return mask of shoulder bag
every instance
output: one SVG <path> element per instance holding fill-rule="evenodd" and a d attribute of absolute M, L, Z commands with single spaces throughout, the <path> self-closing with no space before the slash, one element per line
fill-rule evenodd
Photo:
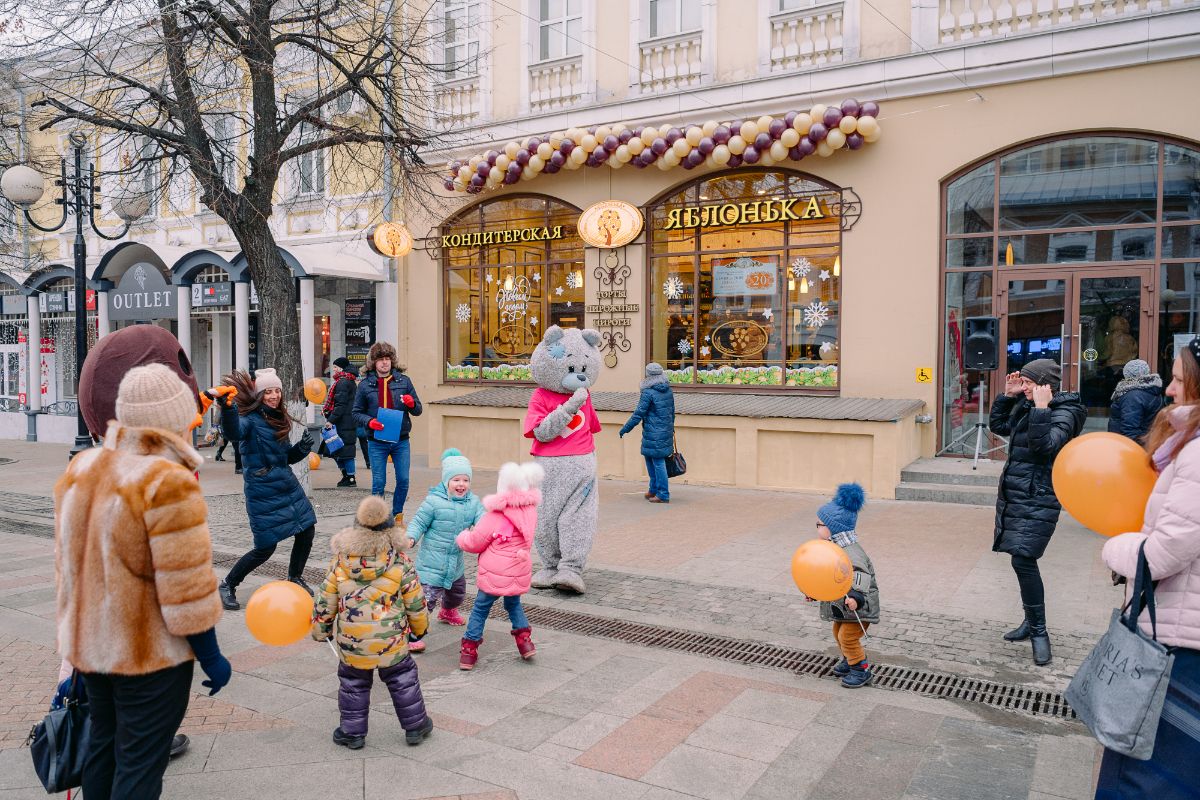
<path fill-rule="evenodd" d="M 676 439 L 673 432 L 673 452 L 671 456 L 666 459 L 666 470 L 668 478 L 674 478 L 685 474 L 687 470 L 687 465 L 683 454 L 678 451 Z"/>
<path fill-rule="evenodd" d="M 1065 699 L 1099 742 L 1108 749 L 1137 760 L 1151 759 L 1175 656 L 1156 639 L 1156 613 L 1153 584 L 1142 544 L 1139 553 L 1133 591 L 1126 614 L 1114 608 L 1108 630 L 1084 661 L 1065 692 Z M 1138 628 L 1138 618 L 1144 608 L 1148 613 L 1153 636 L 1148 637 Z"/>
<path fill-rule="evenodd" d="M 35 771 L 47 792 L 56 793 L 81 786 L 84 764 L 89 746 L 90 732 L 89 707 L 81 676 L 77 669 L 73 674 L 62 706 L 54 709 L 31 730 L 29 741 Z"/>

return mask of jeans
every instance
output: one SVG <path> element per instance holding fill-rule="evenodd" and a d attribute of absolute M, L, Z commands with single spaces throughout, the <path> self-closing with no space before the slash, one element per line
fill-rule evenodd
<path fill-rule="evenodd" d="M 409 489 L 410 454 L 409 439 L 404 439 L 397 442 L 385 442 L 373 440 L 369 441 L 369 458 L 372 475 L 372 486 L 371 493 L 376 496 L 384 497 L 387 475 L 387 458 L 391 455 L 396 478 L 396 485 L 393 496 L 392 509 L 394 515 L 403 512 Z"/>
<path fill-rule="evenodd" d="M 334 459 L 338 467 L 348 475 L 353 476 L 356 474 L 356 465 L 354 456 L 343 459 Z"/>
<path fill-rule="evenodd" d="M 132 676 L 97 674 L 83 674 L 90 706 L 91 735 L 83 773 L 83 795 L 90 800 L 124 800 L 131 798 L 154 800 L 161 796 L 163 775 L 167 767 L 171 743 L 188 707 L 194 663 L 190 660 L 174 667 L 143 675 Z"/>
<path fill-rule="evenodd" d="M 464 601 L 466 588 L 466 579 L 465 575 L 454 580 L 450 587 L 430 586 L 421 585 L 426 598 L 428 612 L 433 613 L 440 601 L 444 609 L 450 610 L 459 608 Z"/>
<path fill-rule="evenodd" d="M 648 491 L 652 494 L 665 501 L 669 500 L 669 489 L 665 458 L 645 456 L 646 466 L 650 481 Z"/>
<path fill-rule="evenodd" d="M 243 581 L 246 576 L 267 561 L 275 553 L 276 545 L 260 548 L 254 548 L 241 557 L 227 575 L 225 580 L 228 586 L 235 588 Z M 288 573 L 289 577 L 301 577 L 311 551 L 315 534 L 315 527 L 310 527 L 296 533 L 290 558 Z"/>
<path fill-rule="evenodd" d="M 493 605 L 500 596 L 490 594 L 481 590 L 477 593 L 464 637 L 474 641 L 481 641 L 487 617 Z M 522 608 L 520 595 L 502 597 L 503 604 L 511 622 L 513 630 L 531 627 Z"/>
<path fill-rule="evenodd" d="M 1045 601 L 1044 590 L 1037 559 L 1015 555 L 1010 559 L 1018 580 L 1023 605 L 1030 606 L 1043 605 Z"/>

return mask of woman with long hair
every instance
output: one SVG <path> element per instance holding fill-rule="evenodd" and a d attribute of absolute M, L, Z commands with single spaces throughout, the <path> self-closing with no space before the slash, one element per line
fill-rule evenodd
<path fill-rule="evenodd" d="M 1174 402 L 1158 414 L 1146 446 L 1159 477 L 1146 506 L 1142 531 L 1118 535 L 1106 543 L 1101 554 L 1111 570 L 1127 579 L 1127 591 L 1132 591 L 1139 553 L 1143 548 L 1155 588 L 1157 640 L 1174 652 L 1174 663 L 1151 758 L 1146 762 L 1105 750 L 1095 797 L 1110 800 L 1117 798 L 1195 798 L 1200 781 L 1200 644 L 1200 337 L 1195 337 L 1174 360 L 1171 382 L 1165 393 Z M 1140 629 L 1149 636 L 1155 633 L 1147 611 L 1139 620 Z"/>
<path fill-rule="evenodd" d="M 237 562 L 219 586 L 223 606 L 230 610 L 240 609 L 235 591 L 246 576 L 270 558 L 281 541 L 295 536 L 289 563 L 288 579 L 312 594 L 312 590 L 303 579 L 303 571 L 312 548 L 316 522 L 315 512 L 291 465 L 306 459 L 315 442 L 306 431 L 295 444 L 289 440 L 293 423 L 283 402 L 282 383 L 274 369 L 258 369 L 253 380 L 244 371 L 235 371 L 223 377 L 223 383 L 236 389 L 236 395 L 222 395 L 222 429 L 229 440 L 240 445 L 247 510 L 255 546 Z"/>

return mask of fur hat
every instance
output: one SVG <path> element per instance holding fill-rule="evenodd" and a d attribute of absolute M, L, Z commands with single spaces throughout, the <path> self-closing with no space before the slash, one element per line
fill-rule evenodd
<path fill-rule="evenodd" d="M 452 447 L 441 454 L 441 481 L 446 484 L 452 478 L 459 475 L 465 475 L 470 479 L 472 475 L 472 469 L 470 461 L 458 450 Z"/>
<path fill-rule="evenodd" d="M 171 369 L 160 363 L 131 368 L 120 382 L 115 407 L 117 419 L 124 425 L 141 428 L 153 428 L 181 434 L 189 430 L 198 413 L 192 391 Z"/>
<path fill-rule="evenodd" d="M 279 389 L 282 393 L 283 385 L 274 368 L 263 368 L 255 371 L 255 375 L 254 380 L 256 392 L 260 394 L 271 388 Z"/>
<path fill-rule="evenodd" d="M 1040 385 L 1049 385 L 1057 387 L 1061 382 L 1061 366 L 1056 362 L 1049 359 L 1037 359 L 1025 365 L 1020 371 L 1020 375 L 1031 380 Z"/>
<path fill-rule="evenodd" d="M 376 362 L 381 359 L 386 358 L 391 359 L 393 369 L 403 372 L 403 368 L 397 362 L 397 354 L 394 346 L 387 342 L 376 342 L 370 347 L 363 370 L 363 374 L 369 374 L 375 371 Z"/>
<path fill-rule="evenodd" d="M 545 476 L 544 470 L 539 463 L 530 461 L 523 464 L 509 462 L 502 465 L 498 479 L 497 492 L 502 494 L 517 491 L 526 491 L 539 488 Z"/>
<path fill-rule="evenodd" d="M 1136 379 L 1145 377 L 1151 374 L 1150 364 L 1142 359 L 1135 359 L 1126 363 L 1123 369 L 1123 375 L 1125 379 Z"/>
<path fill-rule="evenodd" d="M 832 500 L 818 508 L 817 517 L 833 534 L 856 530 L 858 512 L 865 503 L 865 492 L 859 484 L 855 483 L 840 484 Z"/>
<path fill-rule="evenodd" d="M 355 519 L 356 524 L 364 528 L 375 531 L 380 531 L 392 528 L 395 524 L 395 519 L 392 513 L 390 504 L 378 496 L 368 496 L 361 501 L 356 512 Z"/>

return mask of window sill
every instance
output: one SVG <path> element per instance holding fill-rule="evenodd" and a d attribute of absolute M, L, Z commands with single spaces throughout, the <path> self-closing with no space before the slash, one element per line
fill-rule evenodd
<path fill-rule="evenodd" d="M 540 60 L 529 65 L 529 70 L 543 70 L 563 66 L 570 66 L 582 60 L 582 54 L 576 54 L 548 59 Z"/>
<path fill-rule="evenodd" d="M 702 36 L 703 32 L 702 28 L 698 28 L 693 30 L 653 37 L 640 41 L 639 46 L 644 49 L 680 43 L 693 40 Z"/>

